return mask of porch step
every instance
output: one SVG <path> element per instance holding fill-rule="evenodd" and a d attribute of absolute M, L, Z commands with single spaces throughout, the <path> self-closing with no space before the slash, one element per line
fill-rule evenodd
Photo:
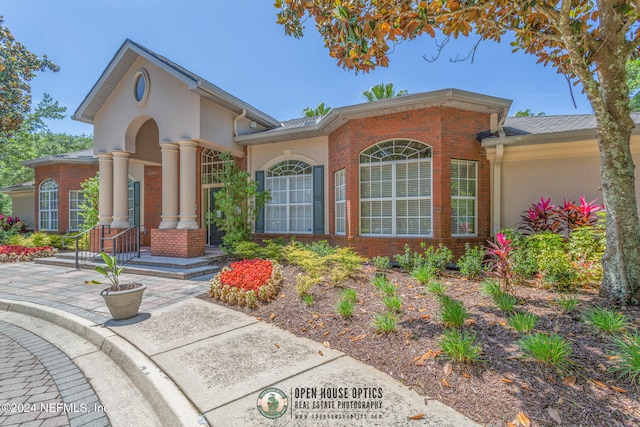
<path fill-rule="evenodd" d="M 122 266 L 125 267 L 124 273 L 170 278 L 182 280 L 196 278 L 206 279 L 208 276 L 212 277 L 221 269 L 215 262 L 221 257 L 214 255 L 186 259 L 180 258 L 149 256 L 148 255 L 140 258 L 134 258 Z M 33 261 L 37 264 L 62 266 L 64 267 L 75 268 L 75 254 L 71 252 L 58 253 L 55 257 L 43 258 L 37 258 Z M 97 265 L 104 265 L 99 256 L 93 260 L 79 265 L 80 268 L 93 270 Z"/>

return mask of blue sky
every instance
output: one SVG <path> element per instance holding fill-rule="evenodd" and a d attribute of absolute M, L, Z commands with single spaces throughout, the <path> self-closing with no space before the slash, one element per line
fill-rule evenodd
<path fill-rule="evenodd" d="M 451 87 L 514 100 L 510 114 L 526 109 L 551 115 L 592 113 L 591 107 L 578 86 L 573 91 L 578 108 L 574 108 L 566 80 L 553 69 L 537 65 L 535 57 L 521 53 L 511 53 L 512 48 L 506 41 L 501 44 L 482 41 L 473 61 L 451 63 L 450 58 L 465 55 L 476 39 L 453 39 L 436 63 L 424 61 L 423 56 L 431 57 L 437 52 L 433 39 L 423 38 L 398 45 L 391 56 L 390 67 L 359 75 L 337 67 L 314 28 L 308 28 L 305 37 L 300 40 L 285 36 L 283 28 L 275 23 L 277 13 L 272 1 L 242 0 L 0 0 L 0 13 L 17 40 L 38 55 L 45 54 L 62 68 L 59 73 L 41 73 L 32 83 L 34 103 L 42 98 L 43 93 L 48 93 L 66 107 L 69 116 L 75 111 L 125 39 L 129 38 L 166 57 L 279 120 L 301 117 L 302 108 L 322 102 L 335 107 L 365 102 L 360 92 L 380 82 L 394 82 L 397 88 L 416 93 Z M 48 123 L 53 132 L 92 134 L 91 126 L 68 119 Z"/>

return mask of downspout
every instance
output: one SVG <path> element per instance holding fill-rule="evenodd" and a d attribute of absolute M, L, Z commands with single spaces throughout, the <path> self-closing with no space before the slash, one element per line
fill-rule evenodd
<path fill-rule="evenodd" d="M 241 119 L 245 118 L 247 113 L 246 109 L 242 109 L 242 111 L 240 115 L 234 118 L 233 122 L 233 126 L 234 136 L 238 136 L 238 121 Z"/>
<path fill-rule="evenodd" d="M 501 230 L 501 182 L 501 166 L 504 154 L 504 144 L 497 144 L 496 149 L 493 172 L 493 204 L 494 210 L 493 214 L 494 236 Z"/>

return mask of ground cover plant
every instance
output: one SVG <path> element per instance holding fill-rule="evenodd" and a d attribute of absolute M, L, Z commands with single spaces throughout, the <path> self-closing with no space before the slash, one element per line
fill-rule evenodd
<path fill-rule="evenodd" d="M 0 262 L 17 262 L 30 261 L 35 258 L 42 257 L 49 257 L 54 255 L 57 251 L 56 249 L 50 246 L 29 247 L 14 245 L 0 245 Z"/>
<path fill-rule="evenodd" d="M 598 296 L 597 288 L 585 283 L 576 283 L 573 294 L 566 294 L 536 278 L 512 281 L 510 293 L 517 301 L 512 311 L 501 311 L 491 297 L 504 292 L 497 278 L 472 280 L 456 271 L 444 270 L 436 281 L 423 285 L 404 268 L 385 269 L 385 276 L 375 277 L 379 272 L 374 266 L 363 264 L 338 286 L 326 277 L 312 287 L 314 306 L 305 305 L 296 290 L 296 277 L 309 273 L 299 265 L 284 262 L 283 284 L 276 298 L 267 303 L 259 302 L 255 309 L 235 307 L 297 335 L 325 343 L 389 374 L 422 395 L 437 399 L 484 425 L 505 426 L 521 413 L 527 416 L 533 426 L 558 426 L 555 415 L 561 419 L 562 425 L 633 426 L 640 424 L 640 344 L 639 339 L 640 309 L 636 307 L 619 307 Z M 623 331 L 612 334 L 594 333 L 583 314 L 591 307 L 600 307 L 615 313 L 623 313 L 627 323 Z M 458 301 L 464 309 L 463 319 L 446 325 L 440 314 L 445 300 Z M 401 312 L 393 311 L 384 303 L 384 297 L 396 295 L 401 299 Z M 343 300 L 353 302 L 346 311 L 339 307 Z"/>
<path fill-rule="evenodd" d="M 392 257 L 401 268 L 391 268 L 389 258 L 376 257 L 368 264 L 347 249 L 330 247 L 325 241 L 308 245 L 280 242 L 246 243 L 247 253 L 260 253 L 285 262 L 283 287 L 275 300 L 246 311 L 292 332 L 336 348 L 395 377 L 419 393 L 433 396 L 483 424 L 508 425 L 518 419 L 537 425 L 575 425 L 640 425 L 639 387 L 640 369 L 640 308 L 615 306 L 598 296 L 597 285 L 602 269 L 600 260 L 604 251 L 604 229 L 595 214 L 599 206 L 581 199 L 579 204 L 569 201 L 556 208 L 543 198 L 527 215 L 534 224 L 521 230 L 503 230 L 482 249 L 468 246 L 458 262 L 460 273 L 444 269 L 453 258 L 447 247 L 422 245 L 422 252 L 415 252 L 405 245 L 405 251 Z"/>

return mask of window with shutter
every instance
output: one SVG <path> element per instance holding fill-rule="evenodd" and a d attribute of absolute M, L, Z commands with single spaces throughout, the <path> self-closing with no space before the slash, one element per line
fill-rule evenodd
<path fill-rule="evenodd" d="M 294 233 L 313 233 L 313 194 L 312 167 L 303 161 L 293 160 L 288 160 L 278 163 L 265 171 L 265 189 L 270 191 L 271 199 L 265 207 L 265 232 Z"/>

